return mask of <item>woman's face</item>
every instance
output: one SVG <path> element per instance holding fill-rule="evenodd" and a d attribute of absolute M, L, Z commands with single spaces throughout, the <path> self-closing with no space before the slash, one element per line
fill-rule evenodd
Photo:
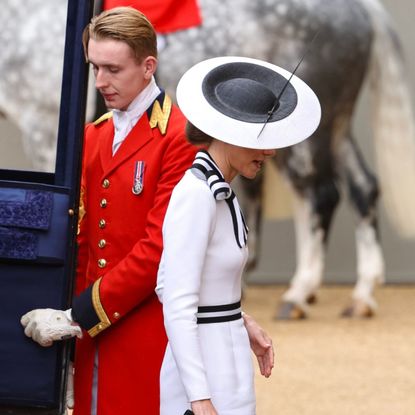
<path fill-rule="evenodd" d="M 246 178 L 251 179 L 255 178 L 257 174 L 261 169 L 264 161 L 266 158 L 271 157 L 275 155 L 275 150 L 265 150 L 251 149 L 232 145 L 228 144 L 229 148 L 228 155 L 228 162 L 231 168 L 238 174 Z"/>

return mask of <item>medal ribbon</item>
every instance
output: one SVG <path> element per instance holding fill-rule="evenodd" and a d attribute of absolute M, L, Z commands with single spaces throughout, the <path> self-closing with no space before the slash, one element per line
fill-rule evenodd
<path fill-rule="evenodd" d="M 140 194 L 143 188 L 143 184 L 144 172 L 145 165 L 144 161 L 135 161 L 134 177 L 132 191 L 136 195 Z"/>

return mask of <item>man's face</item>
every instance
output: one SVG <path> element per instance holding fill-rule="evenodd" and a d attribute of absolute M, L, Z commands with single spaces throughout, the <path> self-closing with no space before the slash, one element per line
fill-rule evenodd
<path fill-rule="evenodd" d="M 155 58 L 150 56 L 144 59 L 139 63 L 135 58 L 132 50 L 125 42 L 109 39 L 98 40 L 90 39 L 88 46 L 88 59 L 93 67 L 95 78 L 95 85 L 104 98 L 107 107 L 113 109 L 126 110 L 129 105 L 135 98 L 148 84 L 156 68 L 157 62 Z"/>

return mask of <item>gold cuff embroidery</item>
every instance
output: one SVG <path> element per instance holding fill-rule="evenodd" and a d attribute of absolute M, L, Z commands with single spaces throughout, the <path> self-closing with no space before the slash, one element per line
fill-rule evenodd
<path fill-rule="evenodd" d="M 88 334 L 92 337 L 94 337 L 101 332 L 110 326 L 111 326 L 111 322 L 108 317 L 101 303 L 100 298 L 99 289 L 102 277 L 94 283 L 92 290 L 92 300 L 94 308 L 100 321 L 100 322 L 90 329 L 88 330 Z"/>

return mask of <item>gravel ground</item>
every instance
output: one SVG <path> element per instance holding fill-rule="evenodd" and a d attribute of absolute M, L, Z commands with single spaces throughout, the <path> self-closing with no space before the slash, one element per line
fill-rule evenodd
<path fill-rule="evenodd" d="M 257 415 L 415 415 L 415 286 L 384 286 L 377 289 L 376 296 L 379 306 L 378 314 L 370 320 L 347 320 L 338 317 L 341 310 L 348 303 L 351 290 L 350 286 L 326 286 L 319 291 L 317 303 L 311 307 L 310 319 L 295 322 L 277 321 L 273 318 L 278 302 L 285 287 L 279 286 L 247 286 L 242 308 L 254 316 L 272 337 L 276 346 L 277 357 L 273 375 L 268 379 L 261 378 L 258 374 L 256 379 L 257 397 Z"/>

